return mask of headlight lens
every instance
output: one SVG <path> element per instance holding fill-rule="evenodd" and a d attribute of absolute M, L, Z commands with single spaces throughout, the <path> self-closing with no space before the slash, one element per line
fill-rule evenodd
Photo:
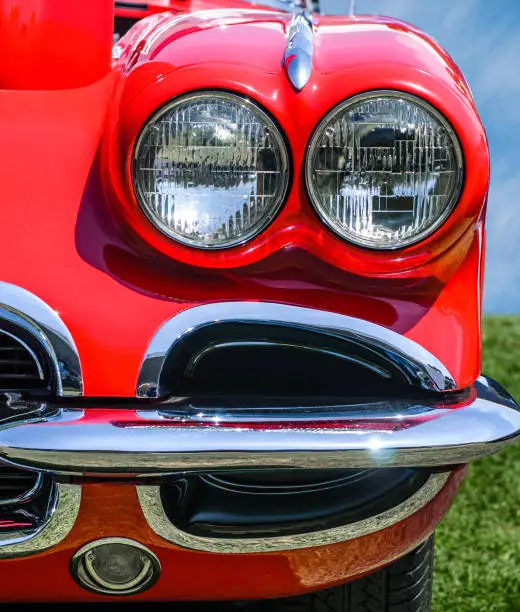
<path fill-rule="evenodd" d="M 309 144 L 306 167 L 306 182 L 312 202 L 323 221 L 342 237 L 361 246 L 379 249 L 395 249 L 417 242 L 435 230 L 448 217 L 459 197 L 463 180 L 463 165 L 461 148 L 453 130 L 444 117 L 428 104 L 416 97 L 396 92 L 381 91 L 357 96 L 339 105 L 319 125 Z"/>
<path fill-rule="evenodd" d="M 144 128 L 136 144 L 133 162 L 133 181 L 139 203 L 146 215 L 159 229 L 172 238 L 184 244 L 200 248 L 212 249 L 230 247 L 241 243 L 255 236 L 267 226 L 281 207 L 288 185 L 288 154 L 281 134 L 271 119 L 256 105 L 234 94 L 221 92 L 203 92 L 177 98 L 153 116 Z"/>

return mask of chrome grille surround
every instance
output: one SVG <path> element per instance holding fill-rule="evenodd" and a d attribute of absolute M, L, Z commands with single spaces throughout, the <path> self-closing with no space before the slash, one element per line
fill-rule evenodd
<path fill-rule="evenodd" d="M 398 365 L 416 387 L 430 391 L 446 391 L 458 388 L 454 378 L 443 363 L 420 345 L 389 329 L 364 320 L 332 312 L 271 302 L 240 302 L 236 301 L 206 304 L 187 309 L 175 315 L 163 324 L 152 339 L 147 349 L 141 365 L 136 392 L 137 397 L 161 397 L 161 378 L 168 357 L 174 348 L 199 329 L 223 323 L 229 324 L 270 325 L 309 331 L 326 336 L 357 343 L 368 348 L 385 354 L 388 360 Z"/>
<path fill-rule="evenodd" d="M 154 486 L 137 486 L 138 498 L 145 517 L 152 530 L 163 538 L 184 548 L 206 552 L 236 554 L 248 554 L 300 549 L 333 544 L 350 540 L 390 527 L 407 518 L 422 508 L 440 492 L 447 482 L 451 472 L 447 471 L 431 475 L 422 487 L 402 503 L 385 512 L 357 522 L 325 530 L 275 537 L 223 538 L 192 535 L 174 526 L 166 515 L 161 498 L 160 487 Z"/>
<path fill-rule="evenodd" d="M 0 559 L 38 553 L 57 544 L 68 534 L 76 519 L 79 509 L 81 486 L 56 483 L 52 476 L 41 471 L 27 470 L 8 463 L 0 462 Z"/>
<path fill-rule="evenodd" d="M 39 298 L 25 289 L 6 282 L 0 282 L 0 331 L 5 332 L 2 328 L 2 322 L 20 329 L 34 339 L 45 355 L 52 370 L 56 388 L 56 395 L 65 397 L 76 396 L 83 394 L 83 386 L 81 366 L 78 352 L 71 334 L 59 316 L 52 308 Z"/>
<path fill-rule="evenodd" d="M 22 504 L 31 500 L 40 492 L 43 486 L 43 474 L 40 472 L 36 472 L 20 469 L 12 466 L 0 464 L 0 507 Z"/>
<path fill-rule="evenodd" d="M 74 525 L 78 516 L 81 499 L 81 485 L 74 485 L 57 483 L 54 487 L 50 497 L 46 512 L 38 528 L 28 531 L 23 530 L 0 534 L 0 559 L 5 559 L 36 554 L 53 547 L 60 543 L 69 533 Z"/>

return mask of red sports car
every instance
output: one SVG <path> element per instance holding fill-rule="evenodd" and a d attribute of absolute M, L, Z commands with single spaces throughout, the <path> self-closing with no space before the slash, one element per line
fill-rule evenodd
<path fill-rule="evenodd" d="M 0 192 L 0 599 L 5 602 L 112 601 L 118 595 L 134 601 L 266 601 L 266 609 L 344 612 L 427 612 L 431 601 L 433 532 L 454 499 L 469 462 L 501 449 L 520 435 L 520 408 L 501 386 L 481 374 L 481 306 L 489 164 L 486 137 L 466 81 L 445 51 L 418 29 L 388 17 L 321 15 L 318 6 L 265 0 L 266 6 L 241 0 L 180 0 L 130 1 L 10 0 L 0 3 Z"/>

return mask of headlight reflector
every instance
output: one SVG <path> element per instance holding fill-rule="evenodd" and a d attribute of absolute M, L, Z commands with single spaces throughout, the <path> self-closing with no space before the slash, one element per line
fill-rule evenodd
<path fill-rule="evenodd" d="M 460 195 L 463 179 L 463 161 L 461 148 L 456 135 L 447 120 L 429 104 L 414 96 L 390 91 L 381 91 L 357 96 L 340 104 L 321 121 L 309 144 L 306 166 L 306 183 L 312 202 L 323 221 L 342 237 L 360 246 L 378 249 L 396 249 L 415 243 L 434 231 L 447 217 L 453 209 Z"/>
<path fill-rule="evenodd" d="M 152 223 L 170 237 L 186 245 L 207 249 L 224 248 L 237 245 L 255 236 L 267 226 L 280 209 L 288 186 L 288 153 L 283 139 L 276 125 L 259 107 L 237 95 L 225 92 L 200 92 L 176 98 L 152 117 L 143 129 L 135 147 L 133 163 L 133 181 L 139 204 Z"/>

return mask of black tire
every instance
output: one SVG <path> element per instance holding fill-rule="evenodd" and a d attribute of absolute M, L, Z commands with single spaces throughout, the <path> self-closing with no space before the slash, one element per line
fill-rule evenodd
<path fill-rule="evenodd" d="M 432 535 L 428 540 L 414 550 L 385 568 L 356 581 L 344 585 L 308 595 L 270 603 L 269 612 L 430 612 L 432 595 L 434 539 Z"/>

